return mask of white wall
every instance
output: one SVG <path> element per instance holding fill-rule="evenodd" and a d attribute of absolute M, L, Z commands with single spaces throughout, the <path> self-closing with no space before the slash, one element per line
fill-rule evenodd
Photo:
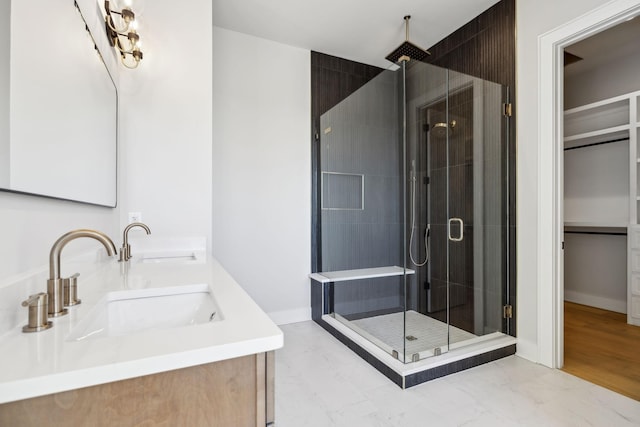
<path fill-rule="evenodd" d="M 624 225 L 620 231 L 626 230 L 625 224 L 629 223 L 629 143 L 624 141 L 613 144 L 600 145 L 564 151 L 564 222 L 594 222 Z M 564 300 L 622 313 L 627 312 L 627 236 L 576 234 L 564 233 Z"/>
<path fill-rule="evenodd" d="M 310 179 L 311 175 L 310 138 L 310 51 L 300 49 L 215 27 L 214 32 L 213 103 L 214 130 L 213 147 L 213 254 L 256 302 L 278 323 L 310 319 L 309 280 L 307 276 L 310 272 Z"/>
<path fill-rule="evenodd" d="M 0 192 L 0 268 L 0 285 L 11 281 L 16 276 L 37 269 L 47 268 L 51 246 L 58 237 L 70 230 L 80 228 L 92 228 L 105 232 L 116 240 L 118 233 L 118 220 L 117 209 L 98 207 L 38 197 Z M 99 16 L 95 1 L 83 0 L 78 2 L 81 6 L 90 28 L 95 35 L 104 33 L 103 21 Z M 74 241 L 68 245 L 62 253 L 63 259 L 68 256 L 96 248 L 101 248 L 100 244 L 94 241 Z M 49 38 L 51 34 L 44 32 L 40 33 L 36 30 L 32 35 L 33 38 Z M 106 37 L 95 36 L 99 45 L 106 41 Z M 113 63 L 108 56 L 106 60 L 110 67 Z M 80 36 L 85 37 L 84 29 L 81 28 Z M 43 291 L 46 287 L 46 283 L 42 283 Z M 61 56 L 60 61 L 67 60 Z"/>
<path fill-rule="evenodd" d="M 0 187 L 7 187 L 9 184 L 9 158 L 10 154 L 9 133 L 9 97 L 10 69 L 9 65 L 10 45 L 10 31 L 11 1 L 0 1 Z"/>
<path fill-rule="evenodd" d="M 538 85 L 538 37 L 543 34 L 605 3 L 605 0 L 540 0 L 536 1 L 516 0 L 517 54 L 517 124 L 517 234 L 517 320 L 518 354 L 530 360 L 548 362 L 541 359 L 537 328 L 538 318 L 538 292 L 541 286 L 549 287 L 550 283 L 540 283 L 538 279 L 537 240 L 537 232 L 538 208 L 537 204 L 538 182 L 540 174 L 550 174 L 552 165 L 539 165 L 537 160 L 538 156 L 538 93 L 540 89 Z"/>
<path fill-rule="evenodd" d="M 581 148 L 564 152 L 564 214 L 565 222 L 591 222 L 629 224 L 629 143 L 625 141 L 615 143 Z"/>
<path fill-rule="evenodd" d="M 564 274 L 564 290 L 565 300 L 621 313 L 627 313 L 627 241 L 626 236 L 604 235 L 566 234 L 564 237 L 565 241 Z"/>
<path fill-rule="evenodd" d="M 212 117 L 212 17 L 211 2 L 207 0 L 194 0 L 182 9 L 167 1 L 147 1 L 140 19 L 144 58 L 136 70 L 124 70 L 121 74 L 121 148 L 123 160 L 121 166 L 120 227 L 128 223 L 127 212 L 141 212 L 143 222 L 150 227 L 153 235 L 202 236 L 207 238 L 209 250 L 211 241 L 212 167 L 211 163 Z"/>
<path fill-rule="evenodd" d="M 565 79 L 565 109 L 571 108 L 593 102 L 635 91 L 640 90 L 640 55 L 630 55 L 610 62 L 602 66 L 587 70 L 584 72 Z"/>
<path fill-rule="evenodd" d="M 57 238 L 68 231 L 80 228 L 90 228 L 106 232 L 117 244 L 118 229 L 116 209 L 98 207 L 37 197 L 0 192 L 0 235 L 3 242 L 0 246 L 0 284 L 14 276 L 44 266 L 48 266 L 50 248 Z M 86 241 L 73 241 L 63 251 L 63 257 L 89 249 L 98 249 L 102 247 L 99 243 L 88 239 L 81 239 Z M 43 292 L 47 284 L 43 283 Z"/>

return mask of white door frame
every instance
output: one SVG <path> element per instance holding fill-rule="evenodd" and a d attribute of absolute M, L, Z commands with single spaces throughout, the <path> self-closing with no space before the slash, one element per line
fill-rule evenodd
<path fill-rule="evenodd" d="M 539 122 L 538 145 L 538 235 L 537 243 L 538 257 L 538 311 L 537 315 L 539 360 L 542 364 L 556 368 L 562 368 L 564 357 L 564 313 L 563 304 L 564 298 L 563 255 L 562 249 L 564 220 L 563 206 L 563 52 L 565 47 L 625 21 L 640 14 L 640 0 L 614 0 L 566 24 L 540 36 L 538 40 L 539 69 L 538 74 L 538 112 Z"/>

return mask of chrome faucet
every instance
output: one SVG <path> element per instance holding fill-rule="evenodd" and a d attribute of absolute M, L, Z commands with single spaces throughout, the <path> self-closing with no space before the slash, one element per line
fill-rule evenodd
<path fill-rule="evenodd" d="M 146 224 L 139 222 L 135 222 L 128 225 L 124 228 L 123 235 L 123 244 L 120 250 L 120 254 L 119 259 L 120 262 L 127 261 L 132 257 L 131 252 L 131 248 L 128 242 L 128 233 L 130 229 L 136 227 L 142 227 L 145 231 L 148 236 L 151 232 L 149 228 Z"/>
<path fill-rule="evenodd" d="M 114 256 L 117 252 L 115 245 L 111 239 L 103 233 L 95 230 L 85 229 L 77 229 L 69 232 L 61 236 L 53 245 L 50 252 L 50 269 L 49 280 L 47 280 L 48 308 L 48 313 L 50 317 L 55 317 L 67 314 L 67 310 L 64 307 L 64 288 L 63 283 L 66 279 L 60 278 L 60 258 L 61 252 L 67 243 L 78 238 L 87 237 L 97 240 L 103 244 L 109 256 Z M 74 275 L 74 280 L 78 277 Z"/>

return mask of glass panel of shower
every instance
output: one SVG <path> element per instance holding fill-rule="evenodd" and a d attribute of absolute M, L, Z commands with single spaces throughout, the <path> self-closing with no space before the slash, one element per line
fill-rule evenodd
<path fill-rule="evenodd" d="M 407 363 L 438 355 L 507 331 L 507 320 L 503 319 L 503 308 L 508 302 L 508 134 L 503 109 L 508 92 L 503 86 L 420 62 L 402 62 L 397 70 L 386 70 L 321 117 L 320 153 L 321 269 L 326 277 L 333 277 L 330 317 L 400 361 Z"/>

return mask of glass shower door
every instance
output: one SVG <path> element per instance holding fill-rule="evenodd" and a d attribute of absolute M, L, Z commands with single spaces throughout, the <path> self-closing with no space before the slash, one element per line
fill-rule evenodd
<path fill-rule="evenodd" d="M 481 138 L 474 138 L 476 122 L 479 115 L 474 102 L 477 88 L 473 85 L 474 80 L 468 76 L 449 71 L 449 86 L 453 89 L 447 104 L 445 123 L 441 131 L 447 134 L 446 155 L 446 169 L 445 176 L 447 192 L 446 201 L 446 219 L 443 225 L 445 236 L 447 257 L 446 268 L 448 319 L 448 347 L 456 343 L 475 338 L 473 322 L 474 272 L 474 217 L 475 188 L 474 171 L 481 166 L 477 164 L 475 145 L 482 143 Z M 477 94 L 480 100 L 482 95 Z M 479 191 L 478 196 L 483 197 Z"/>
<path fill-rule="evenodd" d="M 501 85 L 424 64 L 417 64 L 408 71 L 407 87 L 409 136 L 407 162 L 410 172 L 409 181 L 408 210 L 416 219 L 409 217 L 408 268 L 415 269 L 415 276 L 407 290 L 408 299 L 405 323 L 408 360 L 421 360 L 484 339 L 493 334 L 507 332 L 503 314 L 508 298 L 508 172 L 507 168 L 508 150 L 507 117 L 503 114 L 508 92 Z"/>
<path fill-rule="evenodd" d="M 474 78 L 474 99 L 477 125 L 474 125 L 473 214 L 473 226 L 472 230 L 474 307 L 473 332 L 476 336 L 485 338 L 499 334 L 507 334 L 511 329 L 511 297 L 509 293 L 509 188 L 509 140 L 510 104 L 508 88 L 498 84 Z"/>
<path fill-rule="evenodd" d="M 407 202 L 407 268 L 415 272 L 407 277 L 407 306 L 405 314 L 405 359 L 410 362 L 438 355 L 448 351 L 449 335 L 449 294 L 447 230 L 449 185 L 448 180 L 449 133 L 447 132 L 449 92 L 448 70 L 416 61 L 408 65 L 406 75 L 406 105 L 407 153 L 406 162 L 408 171 Z"/>
<path fill-rule="evenodd" d="M 403 265 L 403 148 L 401 119 L 403 102 L 401 89 L 403 82 L 402 70 L 385 70 L 320 117 L 320 175 L 321 265 L 321 273 L 332 280 L 330 302 L 327 316 L 390 355 L 403 361 L 404 272 Z"/>

